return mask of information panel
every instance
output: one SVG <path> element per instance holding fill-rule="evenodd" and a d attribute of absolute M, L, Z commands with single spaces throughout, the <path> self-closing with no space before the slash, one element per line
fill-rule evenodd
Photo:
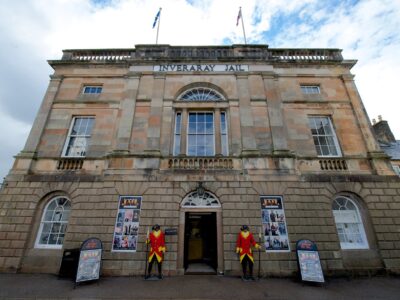
<path fill-rule="evenodd" d="M 136 252 L 137 247 L 139 224 L 140 213 L 142 198 L 141 196 L 120 196 L 119 199 L 118 211 L 116 219 L 113 241 L 112 251 L 127 252 Z"/>
<path fill-rule="evenodd" d="M 296 249 L 299 267 L 300 268 L 301 278 L 304 281 L 318 282 L 322 283 L 324 282 L 324 278 L 322 270 L 318 251 L 315 243 L 309 240 L 299 240 L 296 244 Z"/>
<path fill-rule="evenodd" d="M 83 242 L 81 247 L 79 260 L 77 273 L 76 278 L 76 283 L 85 281 L 98 280 L 100 272 L 101 265 L 102 249 L 102 244 L 100 240 L 96 238 L 90 238 Z"/>
<path fill-rule="evenodd" d="M 264 240 L 264 245 L 267 252 L 274 252 L 289 251 L 289 244 L 288 235 L 284 210 L 283 204 L 283 200 L 282 196 L 260 196 L 261 205 L 262 221 Z"/>

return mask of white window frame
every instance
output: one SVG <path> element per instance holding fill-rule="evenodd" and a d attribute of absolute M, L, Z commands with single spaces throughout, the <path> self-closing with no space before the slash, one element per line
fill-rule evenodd
<path fill-rule="evenodd" d="M 190 134 L 189 131 L 189 127 L 190 123 L 189 122 L 190 114 L 197 113 L 211 113 L 213 118 L 213 154 L 211 155 L 199 156 L 201 155 L 195 155 L 195 157 L 214 157 L 216 154 L 216 144 L 215 137 L 216 139 L 215 126 L 215 112 L 213 111 L 189 111 L 187 115 L 187 119 L 186 142 L 186 154 L 187 156 L 191 156 L 193 155 L 189 155 L 188 150 L 189 152 L 189 136 L 194 134 Z"/>
<path fill-rule="evenodd" d="M 184 101 L 197 101 L 216 102 L 225 100 L 222 94 L 221 94 L 213 89 L 204 87 L 196 87 L 185 91 L 181 94 L 178 97 L 179 100 Z"/>
<path fill-rule="evenodd" d="M 347 200 L 346 205 L 349 201 L 354 206 L 355 210 L 351 209 L 347 209 L 339 210 L 332 208 L 335 224 L 337 231 L 341 248 L 345 250 L 358 249 L 368 249 L 369 247 L 367 238 L 365 232 L 364 224 L 357 203 L 349 197 L 341 195 L 335 198 L 332 207 L 338 199 L 342 198 Z M 350 232 L 351 228 L 347 225 L 354 225 L 358 227 L 358 233 L 362 241 L 361 243 L 345 242 L 341 241 L 340 238 L 341 234 L 339 232 L 341 226 L 344 225 L 342 229 L 345 231 L 343 235 L 347 238 L 349 234 L 355 234 Z M 340 221 L 348 218 L 349 222 Z M 351 223 L 351 217 L 353 220 Z"/>
<path fill-rule="evenodd" d="M 316 129 L 314 128 L 310 128 L 313 143 L 317 152 L 317 156 L 320 157 L 342 157 L 342 154 L 340 146 L 336 134 L 335 129 L 333 126 L 330 116 L 323 116 L 309 115 L 308 118 L 309 124 L 311 119 L 322 118 L 328 120 L 328 124 L 332 133 L 331 135 L 327 134 L 326 133 L 322 134 L 313 135 L 312 130 L 312 129 Z M 321 137 L 321 136 L 326 138 L 327 137 L 332 137 L 333 141 L 334 144 L 331 146 L 334 146 L 336 150 L 337 154 L 336 155 L 330 154 L 324 155 L 321 149 L 321 154 L 318 153 L 318 148 L 321 148 L 320 145 L 316 145 L 314 139 L 314 137 Z"/>
<path fill-rule="evenodd" d="M 180 153 L 180 148 L 182 141 L 182 122 L 183 114 L 181 111 L 177 111 L 175 114 L 174 134 L 173 152 L 173 156 L 178 156 Z M 180 116 L 179 121 L 179 130 L 177 130 L 178 124 L 178 115 Z M 179 145 L 177 145 L 177 137 L 179 137 Z"/>
<path fill-rule="evenodd" d="M 102 91 L 103 87 L 100 85 L 84 85 L 82 90 L 82 94 L 87 95 L 98 95 L 102 93 Z M 94 92 L 91 92 L 92 89 L 94 89 Z M 86 91 L 89 90 L 89 92 Z"/>
<path fill-rule="evenodd" d="M 64 145 L 62 153 L 62 157 L 81 158 L 86 157 L 86 154 L 89 147 L 89 141 L 91 137 L 92 133 L 83 135 L 72 135 L 73 126 L 74 126 L 77 119 L 93 119 L 93 123 L 96 117 L 92 116 L 74 116 L 71 122 L 70 128 Z M 85 138 L 86 142 L 85 148 L 84 155 L 67 155 L 67 150 L 69 146 L 71 138 L 72 138 L 75 137 Z M 94 124 L 93 124 L 92 129 L 93 131 Z"/>
<path fill-rule="evenodd" d="M 228 119 L 227 112 L 225 111 L 221 111 L 220 114 L 220 121 L 219 119 L 220 125 L 220 129 L 221 147 L 221 154 L 224 156 L 229 156 L 229 140 L 228 135 L 229 131 L 228 124 Z M 222 115 L 226 116 L 225 117 L 225 133 L 223 133 L 222 126 Z M 226 153 L 224 153 L 223 144 L 223 139 L 225 139 L 226 151 Z"/>
<path fill-rule="evenodd" d="M 67 197 L 63 196 L 58 196 L 51 199 L 44 208 L 40 224 L 35 243 L 35 248 L 48 249 L 62 249 L 65 238 L 65 234 L 67 230 L 68 222 L 70 216 L 71 210 L 71 202 Z M 58 223 L 66 225 L 65 230 L 62 234 L 64 234 L 64 239 L 62 244 L 41 244 L 40 241 L 44 225 L 49 223 Z M 56 221 L 45 221 L 46 214 L 49 207 L 51 203 L 56 202 L 58 207 L 57 199 L 58 200 L 59 199 L 62 198 L 66 199 L 66 202 L 69 202 L 69 214 L 67 220 L 61 221 L 62 220 Z M 60 234 L 60 231 L 57 233 Z M 64 203 L 63 208 L 65 205 Z M 50 233 L 52 232 L 51 230 Z"/>
<path fill-rule="evenodd" d="M 313 95 L 320 94 L 320 87 L 317 85 L 300 85 L 301 90 L 303 94 L 308 95 Z"/>

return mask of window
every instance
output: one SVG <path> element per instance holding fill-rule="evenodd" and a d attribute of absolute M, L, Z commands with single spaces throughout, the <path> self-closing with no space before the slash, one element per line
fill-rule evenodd
<path fill-rule="evenodd" d="M 303 94 L 320 94 L 320 90 L 319 86 L 315 85 L 301 85 L 301 90 Z"/>
<path fill-rule="evenodd" d="M 94 121 L 94 117 L 74 117 L 72 123 L 64 148 L 63 155 L 65 157 L 85 157 L 88 145 L 89 140 L 91 136 L 91 132 L 93 127 Z"/>
<path fill-rule="evenodd" d="M 214 116 L 212 112 L 190 112 L 188 118 L 188 124 L 187 155 L 190 156 L 211 156 L 215 155 L 215 148 L 214 143 L 215 139 L 214 132 Z"/>
<path fill-rule="evenodd" d="M 180 101 L 174 101 L 174 108 L 176 109 L 174 130 L 173 132 L 174 140 L 172 150 L 172 155 L 177 156 L 182 155 L 203 157 L 219 155 L 225 156 L 229 155 L 228 123 L 229 121 L 226 109 L 230 107 L 221 93 L 207 87 L 194 87 L 183 92 L 176 98 Z M 199 107 L 198 101 L 202 101 L 200 110 Z"/>
<path fill-rule="evenodd" d="M 222 95 L 215 91 L 211 89 L 207 88 L 194 88 L 188 91 L 187 91 L 178 97 L 178 99 L 182 100 L 193 101 L 219 101 L 224 99 Z"/>
<path fill-rule="evenodd" d="M 36 244 L 36 248 L 61 248 L 63 244 L 71 208 L 70 202 L 67 198 L 63 197 L 56 197 L 49 202 L 45 207 L 37 237 Z"/>
<path fill-rule="evenodd" d="M 221 112 L 220 114 L 221 120 L 220 119 L 221 137 L 221 154 L 227 156 L 228 154 L 228 140 L 227 129 L 226 114 L 225 112 Z"/>
<path fill-rule="evenodd" d="M 176 115 L 175 123 L 174 138 L 174 142 L 173 155 L 176 156 L 180 154 L 181 136 L 181 114 L 179 111 Z"/>
<path fill-rule="evenodd" d="M 364 249 L 368 248 L 368 245 L 361 217 L 358 209 L 354 201 L 348 197 L 342 196 L 338 196 L 334 201 L 332 207 L 341 247 L 343 249 Z"/>
<path fill-rule="evenodd" d="M 100 94 L 102 91 L 102 86 L 84 86 L 83 90 L 83 94 Z"/>
<path fill-rule="evenodd" d="M 341 154 L 337 138 L 334 131 L 330 118 L 325 116 L 317 116 L 313 117 L 309 117 L 309 124 L 316 149 L 318 156 L 337 157 L 341 156 Z"/>

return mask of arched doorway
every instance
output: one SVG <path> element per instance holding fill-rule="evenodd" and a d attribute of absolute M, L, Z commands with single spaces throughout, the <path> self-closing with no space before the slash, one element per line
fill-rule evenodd
<path fill-rule="evenodd" d="M 189 193 L 181 203 L 179 239 L 179 255 L 178 268 L 182 270 L 186 274 L 215 274 L 218 272 L 223 272 L 222 255 L 222 233 L 221 210 L 221 204 L 215 195 L 201 188 L 196 191 Z"/>

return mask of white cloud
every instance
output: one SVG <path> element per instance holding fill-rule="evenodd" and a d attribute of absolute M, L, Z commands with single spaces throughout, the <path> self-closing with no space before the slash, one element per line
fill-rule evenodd
<path fill-rule="evenodd" d="M 352 72 L 356 74 L 356 83 L 371 118 L 381 114 L 389 122 L 395 135 L 400 139 L 400 119 L 397 115 L 397 80 L 400 69 L 400 1 L 382 0 L 340 1 L 296 0 L 287 1 L 275 0 L 193 0 L 189 1 L 179 0 L 123 0 L 101 1 L 79 0 L 1 0 L 0 5 L 0 66 L 0 114 L 3 127 L 10 128 L 10 137 L 5 138 L 1 154 L 0 179 L 4 176 L 12 162 L 10 156 L 19 153 L 26 139 L 27 129 L 33 121 L 48 83 L 48 75 L 53 72 L 45 60 L 61 58 L 62 49 L 87 48 L 133 48 L 135 44 L 155 44 L 156 30 L 151 28 L 158 7 L 162 7 L 159 43 L 175 45 L 216 45 L 228 40 L 234 43 L 243 43 L 242 28 L 235 25 L 239 6 L 243 7 L 243 17 L 246 28 L 247 40 L 254 43 L 269 44 L 271 48 L 278 47 L 301 48 L 321 47 L 342 48 L 345 58 L 360 60 Z"/>

